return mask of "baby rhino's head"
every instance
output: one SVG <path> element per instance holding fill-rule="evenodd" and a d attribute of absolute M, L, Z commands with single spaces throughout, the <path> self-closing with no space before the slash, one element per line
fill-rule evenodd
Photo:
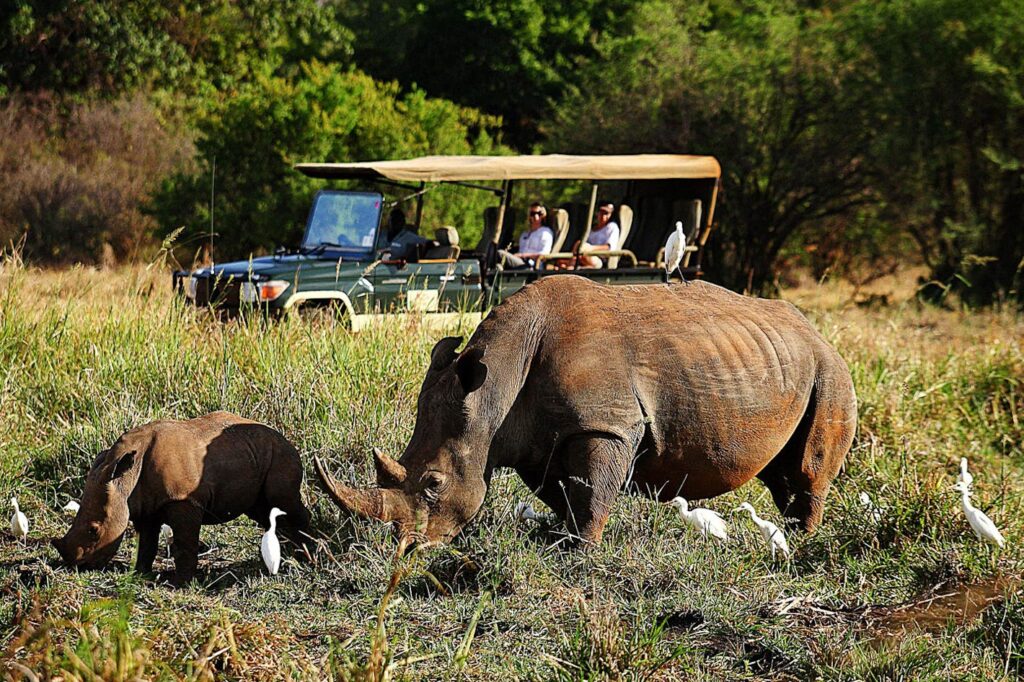
<path fill-rule="evenodd" d="M 129 521 L 128 498 L 138 481 L 142 458 L 133 450 L 127 450 L 120 442 L 97 457 L 87 477 L 85 489 L 80 502 L 80 508 L 70 528 L 64 537 L 54 539 L 52 543 L 68 566 L 87 568 L 100 568 L 107 564 L 115 554 L 122 540 Z"/>

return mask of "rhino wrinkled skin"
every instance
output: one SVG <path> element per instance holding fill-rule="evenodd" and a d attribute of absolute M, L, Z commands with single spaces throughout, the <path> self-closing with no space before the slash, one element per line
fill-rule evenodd
<path fill-rule="evenodd" d="M 599 543 L 615 497 L 624 489 L 666 501 L 679 494 L 690 500 L 728 493 L 757 476 L 768 487 L 779 510 L 807 532 L 820 523 L 828 490 L 851 445 L 856 425 L 856 399 L 849 370 L 841 357 L 790 303 L 741 296 L 706 282 L 609 287 L 576 276 L 560 275 L 541 279 L 505 300 L 482 322 L 461 354 L 455 352 L 462 339 L 448 337 L 436 343 L 418 400 L 416 425 L 410 443 L 397 461 L 375 450 L 378 487 L 358 490 L 336 482 L 319 459 L 314 463 L 323 484 L 336 503 L 353 513 L 395 523 L 402 538 L 448 541 L 480 510 L 493 470 L 509 466 L 566 524 L 582 541 Z"/>
<path fill-rule="evenodd" d="M 52 542 L 67 565 L 85 568 L 103 568 L 115 554 L 131 520 L 139 536 L 136 570 L 150 573 L 157 552 L 161 524 L 172 527 L 176 584 L 183 584 L 195 577 L 201 525 L 223 523 L 245 514 L 265 528 L 269 527 L 269 511 L 276 506 L 287 512 L 279 521 L 282 531 L 297 541 L 308 525 L 309 515 L 300 498 L 303 471 L 298 452 L 284 436 L 267 426 L 221 411 L 186 421 L 165 420 L 152 422 L 126 432 L 108 449 L 98 454 L 88 475 L 79 510 L 66 536 Z"/>

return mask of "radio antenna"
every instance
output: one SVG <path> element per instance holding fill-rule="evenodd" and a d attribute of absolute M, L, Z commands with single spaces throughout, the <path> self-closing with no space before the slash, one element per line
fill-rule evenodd
<path fill-rule="evenodd" d="M 216 157 L 214 156 L 212 160 L 212 165 L 210 181 L 210 231 L 209 235 L 210 243 L 210 249 L 211 269 L 214 264 L 214 200 L 216 164 Z"/>

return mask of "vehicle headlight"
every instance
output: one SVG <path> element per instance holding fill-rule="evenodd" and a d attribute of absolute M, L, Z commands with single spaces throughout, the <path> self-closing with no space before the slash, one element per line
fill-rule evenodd
<path fill-rule="evenodd" d="M 244 282 L 241 284 L 240 295 L 241 300 L 245 302 L 252 303 L 272 301 L 281 296 L 290 285 L 289 282 L 281 280 L 271 280 L 263 282 Z"/>
<path fill-rule="evenodd" d="M 197 276 L 190 276 L 187 283 L 186 290 L 186 294 L 189 299 L 195 300 L 197 294 L 198 280 Z"/>

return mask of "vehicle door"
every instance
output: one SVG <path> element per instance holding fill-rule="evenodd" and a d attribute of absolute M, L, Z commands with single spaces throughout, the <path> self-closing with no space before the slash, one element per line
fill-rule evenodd
<path fill-rule="evenodd" d="M 479 274 L 479 263 L 474 259 L 452 262 L 414 263 L 380 263 L 374 271 L 374 282 L 376 312 L 385 313 L 417 312 L 424 313 L 443 313 L 479 310 L 482 287 Z"/>

